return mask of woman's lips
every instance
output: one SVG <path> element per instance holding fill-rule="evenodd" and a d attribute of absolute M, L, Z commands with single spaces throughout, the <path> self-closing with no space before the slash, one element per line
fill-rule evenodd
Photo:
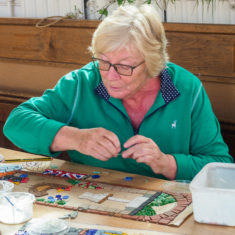
<path fill-rule="evenodd" d="M 111 86 L 109 87 L 113 90 L 120 90 L 121 88 L 122 87 Z"/>

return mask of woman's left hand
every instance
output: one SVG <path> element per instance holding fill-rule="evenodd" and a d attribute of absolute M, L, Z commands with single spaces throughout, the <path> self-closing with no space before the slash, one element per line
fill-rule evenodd
<path fill-rule="evenodd" d="M 153 172 L 157 174 L 161 174 L 170 179 L 175 179 L 177 168 L 176 162 L 174 157 L 171 155 L 165 154 L 160 150 L 158 146 L 152 139 L 140 135 L 136 135 L 127 140 L 126 142 L 123 146 L 128 150 L 123 151 L 122 153 L 122 157 L 125 158 L 130 158 L 134 159 L 139 163 L 144 163 L 148 165 L 152 168 Z"/>

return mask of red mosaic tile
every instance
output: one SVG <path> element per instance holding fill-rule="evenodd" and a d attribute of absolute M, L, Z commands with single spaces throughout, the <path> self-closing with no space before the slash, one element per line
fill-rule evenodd
<path fill-rule="evenodd" d="M 157 222 L 160 224 L 166 225 L 170 223 L 171 221 L 167 219 L 162 219 Z"/>
<path fill-rule="evenodd" d="M 175 215 L 176 213 L 172 211 L 167 211 L 169 212 L 165 212 L 164 215 L 169 216 L 167 217 Z"/>
<path fill-rule="evenodd" d="M 150 221 L 151 220 L 150 216 L 146 216 L 144 217 L 145 221 Z"/>

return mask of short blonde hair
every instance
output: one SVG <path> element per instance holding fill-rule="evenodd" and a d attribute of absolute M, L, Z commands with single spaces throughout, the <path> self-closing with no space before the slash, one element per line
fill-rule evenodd
<path fill-rule="evenodd" d="M 94 56 L 98 57 L 101 53 L 105 53 L 129 47 L 137 49 L 140 54 L 143 55 L 146 64 L 148 76 L 153 77 L 158 76 L 161 71 L 166 65 L 168 59 L 168 55 L 166 50 L 167 42 L 163 25 L 157 12 L 154 7 L 147 4 L 144 4 L 139 7 L 130 5 L 126 6 L 122 6 L 113 12 L 113 14 L 105 18 L 99 25 L 93 35 L 92 42 L 90 49 Z"/>

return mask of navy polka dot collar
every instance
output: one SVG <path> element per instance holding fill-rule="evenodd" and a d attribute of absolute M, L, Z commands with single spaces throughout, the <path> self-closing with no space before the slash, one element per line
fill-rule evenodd
<path fill-rule="evenodd" d="M 178 90 L 174 85 L 172 80 L 167 70 L 168 69 L 163 69 L 161 73 L 160 74 L 160 81 L 161 79 L 160 89 L 164 100 L 166 104 L 170 102 L 180 95 L 180 94 Z M 103 98 L 107 101 L 109 100 L 110 96 L 106 88 L 101 79 L 101 81 L 98 85 L 94 90 L 96 94 Z"/>
<path fill-rule="evenodd" d="M 160 74 L 160 82 L 161 80 L 160 88 L 163 98 L 166 104 L 172 101 L 180 95 L 179 91 L 178 90 L 175 86 L 167 70 L 168 69 L 163 69 L 161 73 Z"/>

